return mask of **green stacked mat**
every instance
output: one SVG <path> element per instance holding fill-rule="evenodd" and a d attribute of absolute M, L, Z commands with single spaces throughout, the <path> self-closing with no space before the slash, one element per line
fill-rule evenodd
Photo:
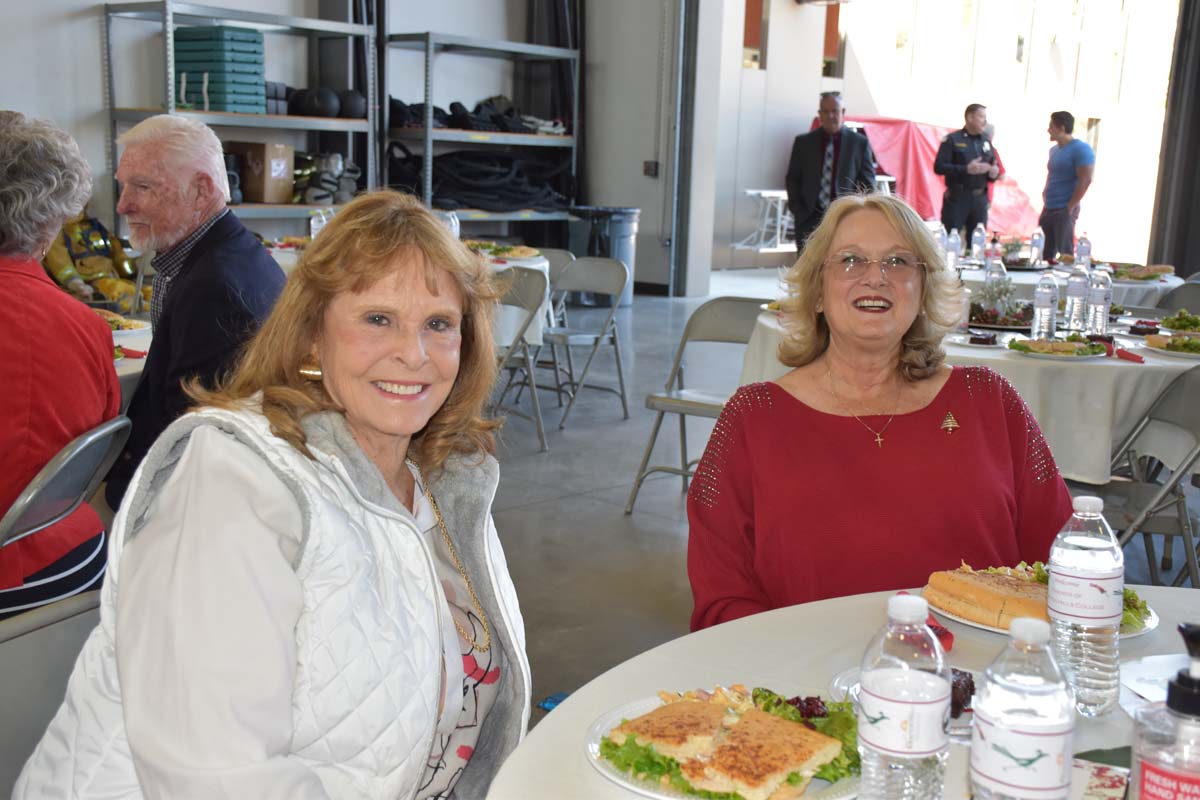
<path fill-rule="evenodd" d="M 266 110 L 263 35 L 260 31 L 226 26 L 178 27 L 174 32 L 175 72 L 180 103 L 189 105 L 196 110 L 222 111 L 263 114 Z"/>

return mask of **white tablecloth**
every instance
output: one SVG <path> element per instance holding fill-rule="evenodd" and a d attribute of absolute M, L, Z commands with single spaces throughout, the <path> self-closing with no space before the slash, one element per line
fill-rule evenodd
<path fill-rule="evenodd" d="M 1128 306 L 1154 307 L 1170 290 L 1184 283 L 1182 278 L 1172 275 L 1153 281 L 1113 281 L 1113 303 Z M 1013 270 L 1008 273 L 1013 285 L 1016 298 L 1032 301 L 1034 294 L 1034 290 L 1043 272 L 1038 271 L 1022 271 Z M 985 280 L 984 270 L 980 269 L 964 269 L 961 273 L 962 280 L 973 293 L 983 287 Z M 1060 296 L 1065 296 L 1066 277 L 1062 274 L 1054 273 L 1059 284 Z"/>
<path fill-rule="evenodd" d="M 127 408 L 145 364 L 145 358 L 133 358 L 127 357 L 115 363 L 115 368 L 120 382 L 122 398 L 121 408 L 123 413 Z M 151 333 L 147 332 L 130 333 L 114 337 L 114 344 L 125 346 L 139 351 L 148 352 L 152 339 Z"/>
<path fill-rule="evenodd" d="M 599 774 L 585 755 L 586 730 L 598 717 L 629 702 L 652 697 L 660 690 L 684 690 L 742 683 L 748 687 L 764 686 L 791 696 L 796 694 L 829 696 L 829 682 L 840 671 L 858 665 L 870 637 L 886 622 L 886 601 L 889 591 L 810 603 L 756 615 L 682 637 L 640 655 L 593 679 L 546 716 L 507 760 L 491 785 L 488 800 L 613 800 L 634 797 Z M 1140 586 L 1136 589 L 1162 619 L 1156 630 L 1121 642 L 1121 661 L 1152 655 L 1182 652 L 1182 643 L 1174 625 L 1194 619 L 1198 594 L 1195 590 Z M 948 659 L 956 667 L 982 671 L 1006 644 L 1005 636 L 946 621 L 956 638 Z M 1074 751 L 1131 744 L 1132 722 L 1123 710 L 1117 710 L 1097 720 L 1078 720 Z M 952 744 L 946 776 L 946 800 L 966 798 L 967 748 Z"/>
<path fill-rule="evenodd" d="M 1061 473 L 1067 478 L 1093 484 L 1107 483 L 1110 477 L 1109 464 L 1113 448 L 1127 435 L 1173 378 L 1200 362 L 1149 353 L 1140 347 L 1132 350 L 1145 358 L 1144 365 L 1118 359 L 1069 362 L 1029 358 L 1004 348 L 980 348 L 946 344 L 947 362 L 956 366 L 984 365 L 1007 377 L 1024 399 L 1042 428 Z M 740 384 L 774 380 L 789 371 L 776 357 L 783 330 L 775 312 L 761 313 L 744 356 Z M 1172 465 L 1182 460 L 1197 441 L 1188 431 L 1154 423 L 1143 432 L 1134 448 L 1140 453 L 1153 455 Z"/>

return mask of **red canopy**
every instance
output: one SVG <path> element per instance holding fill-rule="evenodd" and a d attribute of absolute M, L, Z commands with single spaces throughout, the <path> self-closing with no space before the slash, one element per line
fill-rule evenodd
<path fill-rule="evenodd" d="M 896 178 L 895 193 L 905 199 L 924 219 L 939 219 L 945 185 L 943 178 L 932 171 L 936 155 L 941 139 L 956 129 L 892 118 L 867 116 L 847 116 L 847 120 L 862 124 L 882 171 Z M 1011 177 L 1004 175 L 992 185 L 993 193 L 987 228 L 1004 236 L 1028 236 L 1037 225 L 1038 214 L 1025 193 Z"/>

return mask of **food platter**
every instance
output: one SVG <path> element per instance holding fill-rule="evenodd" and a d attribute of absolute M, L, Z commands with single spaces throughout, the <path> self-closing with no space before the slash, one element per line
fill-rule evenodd
<path fill-rule="evenodd" d="M 968 620 L 952 613 L 945 611 L 930 604 L 928 609 L 936 615 L 974 628 L 1001 634 L 1008 635 L 1008 630 Z M 1145 625 L 1142 629 L 1128 633 L 1122 632 L 1119 638 L 1126 639 L 1141 636 L 1154 630 L 1158 626 L 1160 621 L 1158 615 L 1152 608 L 1148 608 L 1149 614 Z"/>
<path fill-rule="evenodd" d="M 996 325 L 969 321 L 969 326 L 976 328 L 989 330 L 1015 332 L 1028 332 L 1031 328 L 1031 323 L 1020 325 Z"/>
<path fill-rule="evenodd" d="M 1100 353 L 1085 355 L 1079 355 L 1063 353 L 1042 353 L 1028 352 L 1011 348 L 1011 351 L 1023 357 L 1059 361 L 1086 361 L 1101 360 L 1107 358 L 1107 353 Z"/>
<path fill-rule="evenodd" d="M 632 719 L 647 713 L 662 705 L 662 700 L 656 697 L 650 697 L 624 704 L 607 712 L 596 719 L 589 727 L 585 736 L 585 752 L 588 762 L 606 779 L 634 794 L 657 800 L 696 800 L 696 796 L 687 794 L 671 786 L 665 786 L 657 782 L 635 778 L 601 756 L 600 743 L 607 733 L 627 719 Z M 814 778 L 802 797 L 823 800 L 851 800 L 858 795 L 859 779 L 855 777 L 841 780 L 834 784 Z"/>
<path fill-rule="evenodd" d="M 142 320 L 135 320 L 127 318 L 124 324 L 131 326 L 131 327 L 112 331 L 113 338 L 118 339 L 133 336 L 138 336 L 150 332 L 151 325 L 150 322 Z"/>
<path fill-rule="evenodd" d="M 1141 348 L 1156 355 L 1189 360 L 1200 360 L 1200 353 L 1191 353 L 1179 351 L 1172 351 L 1162 348 L 1158 348 L 1143 344 Z"/>

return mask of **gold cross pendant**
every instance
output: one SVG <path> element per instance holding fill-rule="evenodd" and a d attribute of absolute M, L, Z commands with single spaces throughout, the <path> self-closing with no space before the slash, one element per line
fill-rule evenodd
<path fill-rule="evenodd" d="M 880 449 L 882 447 L 883 439 L 881 434 L 877 433 L 875 437 L 875 442 Z"/>

